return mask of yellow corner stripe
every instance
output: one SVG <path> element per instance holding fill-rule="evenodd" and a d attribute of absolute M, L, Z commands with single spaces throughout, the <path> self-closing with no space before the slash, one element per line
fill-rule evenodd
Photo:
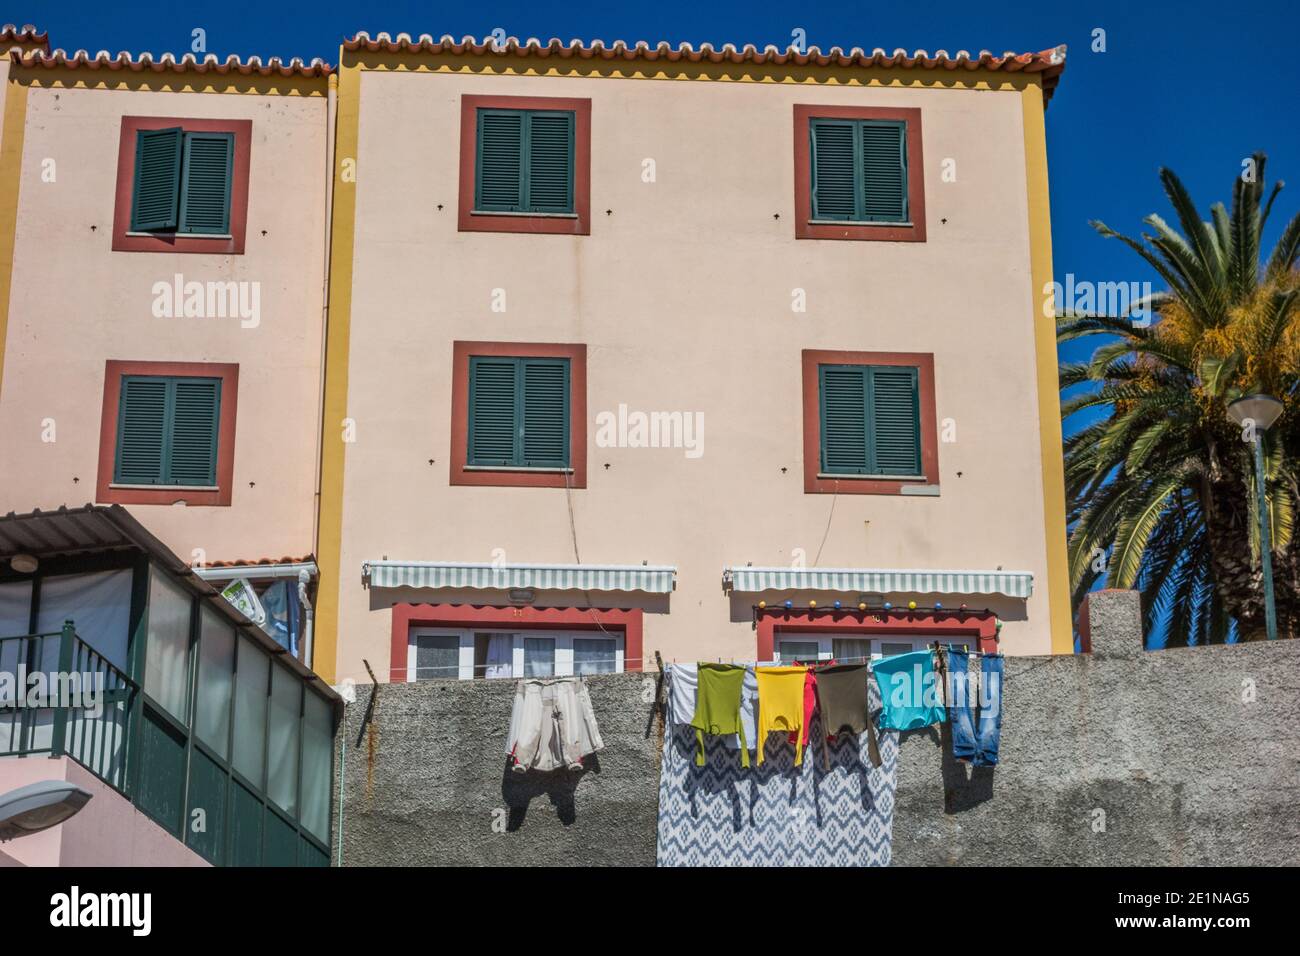
<path fill-rule="evenodd" d="M 1064 472 L 1054 305 L 1049 287 L 1053 277 L 1044 106 L 1041 87 L 1035 82 L 1021 91 L 1026 171 L 1034 333 L 1036 358 L 1043 487 L 1044 527 L 1046 542 L 1047 590 L 1052 654 L 1072 654 L 1074 646 L 1067 559 Z"/>
<path fill-rule="evenodd" d="M 14 261 L 17 217 L 21 174 L 27 99 L 27 87 L 11 74 L 5 86 L 3 125 L 0 137 L 0 395 L 3 391 L 3 378 Z"/>

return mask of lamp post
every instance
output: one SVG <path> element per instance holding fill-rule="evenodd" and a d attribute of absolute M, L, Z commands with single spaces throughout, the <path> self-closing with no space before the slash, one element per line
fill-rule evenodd
<path fill-rule="evenodd" d="M 1259 514 L 1261 563 L 1264 585 L 1266 630 L 1268 640 L 1275 640 L 1277 635 L 1273 578 L 1272 572 L 1270 527 L 1266 499 L 1266 489 L 1263 449 L 1263 435 L 1276 421 L 1283 411 L 1282 403 L 1270 395 L 1256 394 L 1243 397 L 1230 404 L 1227 409 L 1230 419 L 1244 428 L 1249 424 L 1253 426 L 1253 439 L 1257 497 L 1257 509 Z"/>
<path fill-rule="evenodd" d="M 0 843 L 44 830 L 60 824 L 78 812 L 92 797 L 91 793 L 74 784 L 58 780 L 46 780 L 24 786 L 0 795 Z"/>

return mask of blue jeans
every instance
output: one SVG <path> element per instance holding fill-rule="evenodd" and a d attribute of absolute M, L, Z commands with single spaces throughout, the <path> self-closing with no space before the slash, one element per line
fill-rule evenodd
<path fill-rule="evenodd" d="M 969 654 L 963 650 L 948 649 L 948 662 L 952 680 L 952 694 L 950 702 L 950 723 L 954 757 L 959 760 L 969 760 L 973 766 L 993 766 L 997 764 L 1001 722 L 1003 659 L 1000 655 L 985 655 L 980 658 L 980 684 L 977 701 L 971 691 L 968 666 Z"/>

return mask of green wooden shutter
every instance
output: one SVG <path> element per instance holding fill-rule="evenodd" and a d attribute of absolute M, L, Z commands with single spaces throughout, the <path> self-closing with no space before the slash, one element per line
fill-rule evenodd
<path fill-rule="evenodd" d="M 178 223 L 178 199 L 180 188 L 182 157 L 182 131 L 179 127 L 157 130 L 141 130 L 137 132 L 131 219 L 131 230 L 140 232 L 174 230 Z"/>
<path fill-rule="evenodd" d="M 219 430 L 220 398 L 221 379 L 179 378 L 172 382 L 172 415 L 167 480 L 168 484 L 194 486 L 216 486 L 216 467 Z"/>
<path fill-rule="evenodd" d="M 477 111 L 476 175 L 474 209 L 485 211 L 519 211 L 523 210 L 524 166 L 524 121 L 522 112 L 481 109 Z"/>
<path fill-rule="evenodd" d="M 824 366 L 819 366 L 821 456 L 821 472 L 838 474 L 867 474 L 869 467 L 866 411 L 868 387 L 865 368 L 853 366 Z"/>
<path fill-rule="evenodd" d="M 921 474 L 918 381 L 917 368 L 894 366 L 879 366 L 870 369 L 871 473 L 886 475 L 917 475 Z"/>
<path fill-rule="evenodd" d="M 531 212 L 554 213 L 569 213 L 573 211 L 574 143 L 574 114 L 570 112 L 531 112 L 526 115 L 527 166 L 526 171 L 525 208 Z"/>
<path fill-rule="evenodd" d="M 569 363 L 567 359 L 531 359 L 522 359 L 522 458 L 520 464 L 527 467 L 567 467 L 569 463 Z"/>
<path fill-rule="evenodd" d="M 163 482 L 163 470 L 167 412 L 167 379 L 158 377 L 140 377 L 124 376 L 121 381 L 114 472 L 114 482 L 122 484 L 157 484 Z"/>
<path fill-rule="evenodd" d="M 230 133 L 194 133 L 185 133 L 183 172 L 180 195 L 179 232 L 186 234 L 207 234 L 224 235 L 229 233 L 229 214 L 234 148 L 234 136 Z"/>
<path fill-rule="evenodd" d="M 470 356 L 468 444 L 468 464 L 478 466 L 507 466 L 516 463 L 518 391 L 517 387 L 518 359 Z"/>
<path fill-rule="evenodd" d="M 860 128 L 862 181 L 864 185 L 863 206 L 863 220 L 875 222 L 903 222 L 908 220 L 907 190 L 906 125 L 901 122 L 877 121 L 863 121 Z"/>
<path fill-rule="evenodd" d="M 811 176 L 812 218 L 819 220 L 852 220 L 860 218 L 859 189 L 859 164 L 857 160 L 856 124 L 852 121 L 820 119 L 810 120 L 812 160 Z"/>

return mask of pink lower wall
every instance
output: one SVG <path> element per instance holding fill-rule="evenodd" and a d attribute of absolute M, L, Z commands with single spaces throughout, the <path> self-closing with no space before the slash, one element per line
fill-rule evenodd
<path fill-rule="evenodd" d="M 0 793 L 43 780 L 66 780 L 90 792 L 93 798 L 74 816 L 59 826 L 6 843 L 0 851 L 0 866 L 209 866 L 204 860 L 138 810 L 125 798 L 68 758 L 0 757 Z"/>

